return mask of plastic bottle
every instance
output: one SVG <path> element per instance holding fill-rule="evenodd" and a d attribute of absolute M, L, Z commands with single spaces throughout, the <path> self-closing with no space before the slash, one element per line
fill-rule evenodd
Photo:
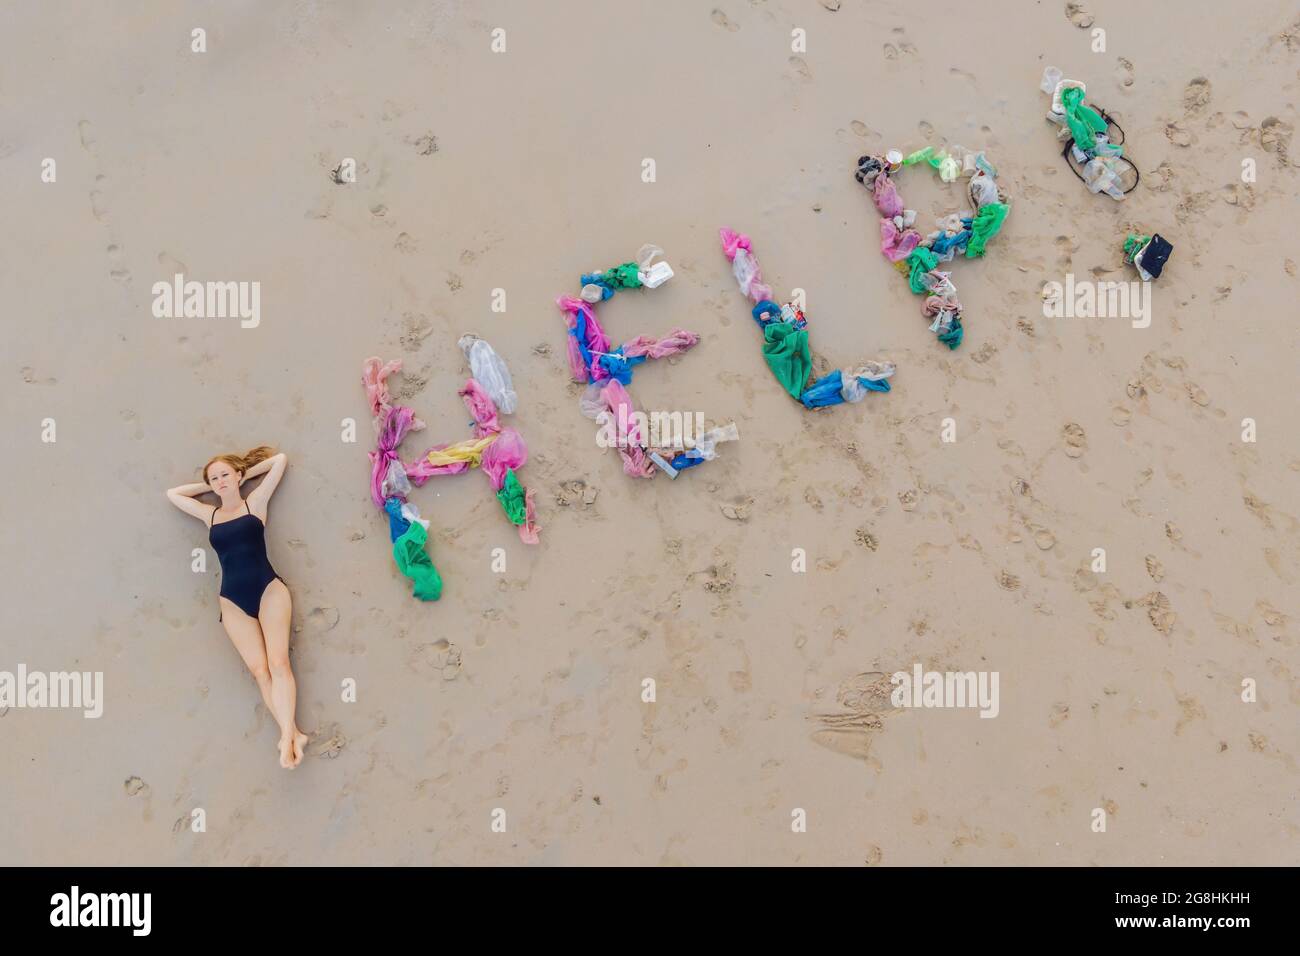
<path fill-rule="evenodd" d="M 1041 90 L 1050 95 L 1054 93 L 1057 85 L 1061 80 L 1063 76 L 1062 72 L 1057 68 L 1053 66 L 1049 66 L 1045 68 L 1040 85 Z"/>
<path fill-rule="evenodd" d="M 1101 158 L 1093 158 L 1083 169 L 1084 180 L 1091 192 L 1095 194 L 1103 191 L 1117 200 L 1124 200 L 1124 193 L 1119 187 L 1119 180 L 1114 171 Z"/>

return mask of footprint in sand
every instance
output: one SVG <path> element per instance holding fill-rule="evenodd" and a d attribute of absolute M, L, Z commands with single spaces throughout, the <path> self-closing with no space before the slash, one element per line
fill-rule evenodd
<path fill-rule="evenodd" d="M 110 241 L 106 249 L 110 267 L 110 277 L 123 285 L 131 286 L 132 274 L 125 266 L 122 250 L 114 235 L 114 230 L 109 218 L 109 213 L 104 204 L 104 195 L 100 185 L 107 179 L 104 174 L 97 171 L 94 179 L 95 185 L 88 194 L 93 218 L 108 227 Z M 96 167 L 98 167 L 98 157 L 95 137 L 90 122 L 82 119 L 78 124 L 78 132 L 81 145 L 95 160 Z"/>
<path fill-rule="evenodd" d="M 1150 623 L 1164 636 L 1169 636 L 1177 620 L 1177 615 L 1173 611 L 1168 597 L 1159 591 L 1154 591 L 1135 601 L 1125 602 L 1125 607 L 1146 606 Z"/>
<path fill-rule="evenodd" d="M 1164 131 L 1167 138 L 1172 144 L 1182 147 L 1187 147 L 1193 144 L 1196 140 L 1194 134 L 1175 123 L 1170 123 L 1165 126 Z"/>
<path fill-rule="evenodd" d="M 1204 390 L 1194 383 L 1187 383 L 1185 386 L 1189 397 L 1193 403 L 1199 406 L 1204 407 L 1209 405 L 1210 399 L 1208 395 Z"/>
<path fill-rule="evenodd" d="M 795 56 L 788 57 L 788 66 L 799 76 L 805 80 L 811 80 L 812 76 L 811 71 L 803 57 Z"/>
<path fill-rule="evenodd" d="M 1256 602 L 1255 608 L 1263 616 L 1265 623 L 1271 627 L 1279 627 L 1285 625 L 1288 619 L 1288 616 L 1279 611 L 1266 601 L 1261 599 Z"/>
<path fill-rule="evenodd" d="M 425 156 L 430 156 L 437 152 L 439 148 L 437 137 L 431 132 L 427 132 L 419 137 L 407 137 L 406 142 L 412 145 L 415 149 L 418 155 Z"/>
<path fill-rule="evenodd" d="M 897 497 L 903 510 L 907 512 L 911 512 L 915 509 L 918 499 L 918 492 L 914 489 L 909 489 L 898 493 Z"/>
<path fill-rule="evenodd" d="M 462 654 L 458 646 L 444 639 L 442 639 L 433 643 L 435 651 L 435 659 L 434 666 L 441 672 L 443 679 L 447 681 L 454 680 L 460 675 L 462 668 Z"/>
<path fill-rule="evenodd" d="M 935 131 L 934 126 L 927 121 L 923 120 L 918 123 L 917 128 L 923 142 L 928 142 L 934 137 Z"/>
<path fill-rule="evenodd" d="M 729 519 L 744 522 L 748 521 L 754 499 L 741 496 L 733 499 L 731 503 L 721 505 L 720 509 L 723 515 Z"/>
<path fill-rule="evenodd" d="M 132 438 L 138 440 L 142 438 L 144 433 L 139 423 L 139 418 L 136 412 L 130 409 L 125 409 L 119 411 L 119 416 L 124 423 L 135 426 Z"/>
<path fill-rule="evenodd" d="M 894 27 L 891 32 L 894 34 L 898 50 L 902 53 L 913 55 L 917 54 L 917 47 L 906 39 L 904 27 Z"/>
<path fill-rule="evenodd" d="M 1162 563 L 1153 555 L 1147 555 L 1145 559 L 1145 564 L 1147 572 L 1154 582 L 1159 583 L 1164 579 L 1164 569 Z"/>
<path fill-rule="evenodd" d="M 811 486 L 805 489 L 804 496 L 805 502 L 816 511 L 820 512 L 823 508 L 823 501 Z"/>
<path fill-rule="evenodd" d="M 57 384 L 57 379 L 53 377 L 39 378 L 37 370 L 29 366 L 25 366 L 20 369 L 21 378 L 25 384 L 39 384 L 52 385 Z"/>
<path fill-rule="evenodd" d="M 1080 29 L 1086 29 L 1094 25 L 1095 19 L 1084 7 L 1082 3 L 1076 2 L 1065 3 L 1064 14 L 1071 24 Z"/>
<path fill-rule="evenodd" d="M 1058 252 L 1059 256 L 1059 264 L 1063 266 L 1067 266 L 1071 263 L 1073 254 L 1080 248 L 1079 244 L 1072 238 L 1068 236 L 1060 235 L 1054 238 L 1054 245 Z"/>
<path fill-rule="evenodd" d="M 434 330 L 432 322 L 423 314 L 406 311 L 403 315 L 403 331 L 399 338 L 400 345 L 406 352 L 418 352 L 423 342 Z"/>
<path fill-rule="evenodd" d="M 1184 90 L 1183 99 L 1184 108 L 1189 114 L 1198 113 L 1208 105 L 1211 99 L 1212 88 L 1209 80 L 1204 77 L 1197 77 L 1190 82 Z"/>
<path fill-rule="evenodd" d="M 998 575 L 997 580 L 999 586 L 1006 590 L 1011 591 L 1018 590 L 1021 586 L 1021 581 L 1017 576 L 1003 569 Z"/>
<path fill-rule="evenodd" d="M 1086 435 L 1083 428 L 1076 423 L 1067 423 L 1062 430 L 1062 438 L 1064 442 L 1066 456 L 1073 458 L 1080 458 L 1086 450 Z"/>
<path fill-rule="evenodd" d="M 719 564 L 710 566 L 701 572 L 695 572 L 688 577 L 694 577 L 695 574 L 702 574 L 706 576 L 703 586 L 705 590 L 711 593 L 724 595 L 729 593 L 736 587 L 736 575 L 734 569 L 729 563 L 724 562 Z"/>
<path fill-rule="evenodd" d="M 1261 145 L 1266 151 L 1274 153 L 1277 157 L 1279 165 L 1285 167 L 1289 164 L 1289 147 L 1294 130 L 1293 126 L 1274 117 L 1268 117 L 1260 124 L 1259 135 Z"/>
<path fill-rule="evenodd" d="M 318 633 L 331 630 L 339 623 L 340 613 L 336 607 L 330 606 L 314 607 L 306 616 L 305 620 L 314 633 Z"/>
<path fill-rule="evenodd" d="M 1175 184 L 1175 179 L 1176 175 L 1172 167 L 1166 162 L 1162 162 L 1157 168 L 1148 174 L 1150 178 L 1159 177 L 1159 179 L 1153 181 L 1150 187 L 1153 190 L 1159 192 L 1168 192 Z"/>
<path fill-rule="evenodd" d="M 949 71 L 950 75 L 963 79 L 977 85 L 978 81 L 974 74 L 964 70 L 954 67 L 950 67 Z M 981 127 L 981 132 L 989 132 L 989 127 Z"/>
<path fill-rule="evenodd" d="M 855 135 L 865 138 L 873 132 L 866 124 L 859 120 L 853 120 L 850 124 L 850 128 Z"/>
<path fill-rule="evenodd" d="M 80 120 L 77 125 L 79 138 L 82 148 L 93 155 L 96 151 L 96 142 L 90 122 L 86 120 Z"/>
<path fill-rule="evenodd" d="M 591 505 L 596 501 L 599 491 L 595 486 L 588 485 L 584 479 L 576 478 L 561 483 L 555 497 L 556 504 L 563 507 L 576 506 L 585 508 Z"/>
<path fill-rule="evenodd" d="M 347 739 L 337 724 L 331 724 L 317 733 L 308 746 L 307 755 L 335 759 L 347 745 Z"/>
<path fill-rule="evenodd" d="M 1033 536 L 1035 543 L 1040 550 L 1049 550 L 1055 545 L 1056 540 L 1051 531 L 1041 527 L 1034 530 Z"/>
<path fill-rule="evenodd" d="M 124 789 L 127 796 L 135 796 L 143 792 L 147 792 L 150 788 L 142 779 L 137 776 L 131 776 L 124 781 Z"/>
<path fill-rule="evenodd" d="M 722 10 L 718 9 L 714 9 L 711 14 L 711 20 L 717 25 L 724 28 L 730 32 L 735 32 L 740 28 L 739 25 L 730 20 Z"/>
<path fill-rule="evenodd" d="M 866 527 L 862 527 L 855 530 L 855 540 L 858 545 L 864 547 L 873 552 L 877 550 L 879 545 L 877 537 Z"/>
<path fill-rule="evenodd" d="M 884 55 L 887 60 L 896 60 L 899 55 L 899 51 L 897 47 L 891 43 L 886 43 L 883 47 L 883 51 Z"/>
<path fill-rule="evenodd" d="M 1226 203 L 1251 211 L 1255 205 L 1254 191 L 1249 184 L 1231 183 L 1222 187 L 1221 197 Z"/>
<path fill-rule="evenodd" d="M 1119 405 L 1112 408 L 1111 420 L 1113 424 L 1122 427 L 1128 424 L 1131 419 L 1131 411 L 1125 406 Z"/>
<path fill-rule="evenodd" d="M 1135 69 L 1133 63 L 1125 57 L 1117 57 L 1118 67 L 1115 73 L 1115 77 L 1120 86 L 1124 88 L 1129 88 L 1134 85 L 1135 77 Z"/>
<path fill-rule="evenodd" d="M 165 251 L 160 251 L 157 256 L 157 260 L 159 264 L 172 275 L 188 273 L 188 268 L 186 264 Z"/>

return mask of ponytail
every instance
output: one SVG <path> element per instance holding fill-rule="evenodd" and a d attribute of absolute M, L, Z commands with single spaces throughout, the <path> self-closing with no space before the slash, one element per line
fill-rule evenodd
<path fill-rule="evenodd" d="M 245 471 L 249 468 L 271 457 L 275 454 L 275 448 L 263 445 L 254 448 L 247 452 L 243 457 L 244 468 L 240 471 Z"/>

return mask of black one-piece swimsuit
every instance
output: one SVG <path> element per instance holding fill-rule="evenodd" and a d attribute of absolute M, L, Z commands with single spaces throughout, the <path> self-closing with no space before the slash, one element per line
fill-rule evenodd
<path fill-rule="evenodd" d="M 265 541 L 265 528 L 261 520 L 251 514 L 246 501 L 246 514 L 220 524 L 210 523 L 210 542 L 217 554 L 222 572 L 222 581 L 219 594 L 232 602 L 250 617 L 257 618 L 263 593 L 270 582 L 279 578 L 268 560 Z"/>

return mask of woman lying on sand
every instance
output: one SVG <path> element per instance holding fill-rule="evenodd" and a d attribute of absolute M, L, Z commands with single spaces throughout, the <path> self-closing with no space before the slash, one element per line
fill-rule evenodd
<path fill-rule="evenodd" d="M 295 726 L 296 684 L 289 662 L 290 619 L 292 607 L 290 593 L 269 562 L 264 539 L 268 504 L 285 471 L 288 458 L 263 445 L 241 457 L 230 453 L 212 458 L 203 471 L 205 481 L 173 487 L 166 492 L 169 501 L 182 511 L 209 524 L 209 540 L 218 557 L 222 572 L 219 602 L 224 628 L 256 681 L 264 702 L 280 726 L 280 766 L 293 769 L 302 761 L 308 737 Z M 245 500 L 238 490 L 245 480 L 264 474 L 268 475 Z M 221 500 L 216 508 L 195 499 L 210 491 Z"/>

